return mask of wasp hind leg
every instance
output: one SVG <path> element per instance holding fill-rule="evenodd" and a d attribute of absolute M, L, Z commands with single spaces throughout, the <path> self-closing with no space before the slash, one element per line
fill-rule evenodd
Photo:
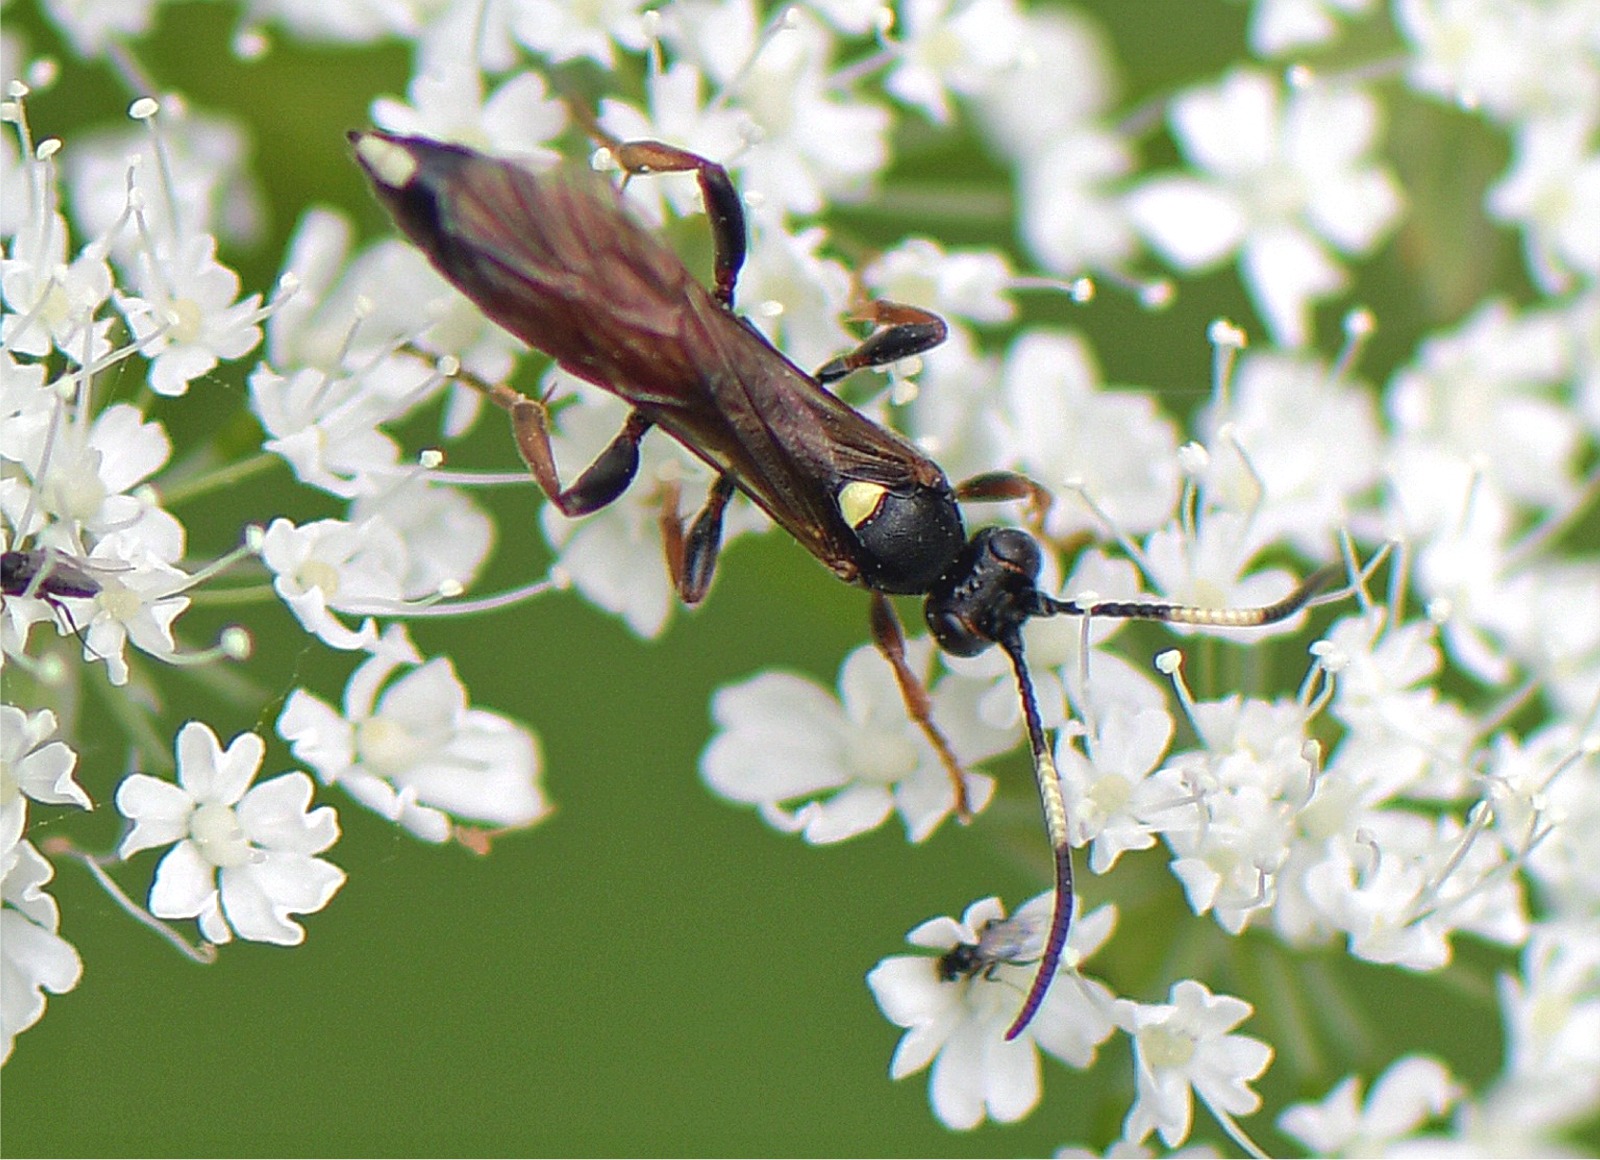
<path fill-rule="evenodd" d="M 562 487 L 552 448 L 548 404 L 542 399 L 532 399 L 504 383 L 491 384 L 458 367 L 451 372 L 453 379 L 477 391 L 508 414 L 519 453 L 536 484 L 554 506 L 569 518 L 586 515 L 609 505 L 625 491 L 638 472 L 640 442 L 653 423 L 636 410 L 630 412 L 621 430 L 570 487 Z M 413 347 L 411 351 L 425 358 L 425 353 Z"/>
<path fill-rule="evenodd" d="M 932 704 L 927 688 L 911 667 L 906 656 L 906 641 L 901 623 L 888 599 L 881 592 L 871 594 L 870 617 L 874 643 L 893 669 L 908 714 L 934 749 L 951 782 L 954 794 L 954 811 L 963 824 L 970 822 L 973 816 L 963 769 L 949 742 L 932 719 Z"/>

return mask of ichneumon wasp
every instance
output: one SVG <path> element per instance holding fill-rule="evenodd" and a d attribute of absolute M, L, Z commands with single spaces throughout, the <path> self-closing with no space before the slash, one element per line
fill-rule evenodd
<path fill-rule="evenodd" d="M 873 640 L 893 668 L 908 710 L 952 778 L 958 815 L 970 817 L 959 763 L 931 717 L 928 694 L 906 660 L 904 633 L 888 596 L 923 595 L 925 620 L 940 649 L 969 657 L 998 644 L 1014 670 L 1055 870 L 1055 904 L 1034 980 L 1006 1037 L 1014 1038 L 1030 1023 L 1059 967 L 1074 907 L 1068 814 L 1023 653 L 1022 627 L 1031 617 L 1092 616 L 1233 627 L 1265 625 L 1294 615 L 1339 572 L 1321 569 L 1279 602 L 1259 608 L 1221 609 L 1139 602 L 1078 603 L 1054 598 L 1036 587 L 1043 557 L 1033 535 L 1011 528 L 985 528 L 967 537 L 958 502 L 1023 499 L 1045 505 L 1049 493 L 1020 475 L 995 471 L 952 486 L 941 469 L 910 441 L 859 413 L 825 388 L 856 369 L 887 365 L 937 346 L 947 331 L 941 318 L 918 308 L 880 301 L 871 310 L 878 329 L 855 349 L 808 374 L 786 358 L 734 310 L 734 290 L 746 250 L 746 226 L 739 196 L 722 165 L 661 142 L 603 140 L 626 175 L 690 172 L 698 179 L 714 242 L 714 286 L 703 288 L 672 249 L 629 214 L 618 189 L 591 173 L 565 170 L 542 173 L 456 145 L 378 132 L 352 132 L 350 140 L 380 199 L 402 230 L 443 275 L 495 322 L 575 375 L 620 397 L 632 408 L 621 431 L 572 485 L 562 486 L 554 461 L 546 406 L 501 384 L 484 389 L 510 416 L 519 450 L 539 488 L 565 516 L 579 516 L 602 508 L 626 490 L 638 468 L 640 442 L 653 426 L 670 434 L 717 473 L 704 508 L 685 526 L 674 509 L 663 514 L 667 562 L 679 598 L 693 606 L 706 595 L 715 568 L 725 506 L 741 491 L 842 580 L 868 589 Z"/>

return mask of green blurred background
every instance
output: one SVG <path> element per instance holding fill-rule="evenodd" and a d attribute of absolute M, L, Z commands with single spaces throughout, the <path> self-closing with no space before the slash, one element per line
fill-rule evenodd
<path fill-rule="evenodd" d="M 566 594 L 486 618 L 413 625 L 422 652 L 450 654 L 476 703 L 531 722 L 543 739 L 547 788 L 559 811 L 536 829 L 501 841 L 488 859 L 417 843 L 333 793 L 345 836 L 330 854 L 350 879 L 295 950 L 232 944 L 212 968 L 196 967 L 123 917 L 80 868 L 61 864 L 52 890 L 86 966 L 81 984 L 20 1039 L 3 1076 L 6 1154 L 176 1154 L 1031 1154 L 1114 1139 L 1133 1090 L 1126 1049 L 1114 1042 L 1092 1076 L 1046 1061 L 1044 1104 L 1022 1125 L 951 1134 L 932 1118 L 923 1075 L 891 1085 L 886 1068 L 899 1033 L 877 1013 L 862 976 L 918 922 L 996 892 L 1012 907 L 1047 885 L 1046 851 L 1025 765 L 1000 762 L 1002 801 L 968 830 L 950 824 L 919 848 L 894 827 L 833 849 L 811 849 L 710 796 L 696 778 L 714 688 L 777 665 L 832 683 L 841 658 L 866 640 L 866 602 L 777 534 L 733 545 L 708 603 L 650 644 Z M 1086 905 L 1115 898 L 1124 908 L 1118 939 L 1092 966 L 1123 994 L 1160 1001 L 1172 980 L 1192 973 L 1292 1018 L 1261 1015 L 1244 1029 L 1275 1042 L 1280 1058 L 1261 1085 L 1270 1109 L 1323 1092 L 1359 1060 L 1371 1071 L 1405 1050 L 1437 1050 L 1468 1080 L 1486 1080 L 1500 1057 L 1491 973 L 1507 961 L 1467 945 L 1450 975 L 1425 981 L 1347 965 L 1336 955 L 1291 955 L 1264 939 L 1227 940 L 1188 913 L 1160 858 L 1129 858 L 1109 883 L 1085 876 Z M 402 49 L 312 50 L 283 42 L 255 65 L 230 56 L 231 6 L 188 4 L 165 9 L 159 34 L 136 52 L 161 85 L 248 122 L 272 219 L 260 249 L 230 254 L 251 290 L 270 287 L 286 237 L 306 205 L 326 200 L 358 215 L 369 238 L 386 229 L 344 148 L 374 95 L 403 93 L 408 62 Z M 1410 102 L 1408 118 L 1391 126 L 1391 157 L 1438 201 L 1359 272 L 1358 300 L 1374 305 L 1382 326 L 1367 367 L 1380 381 L 1422 330 L 1456 318 L 1491 285 L 1518 286 L 1515 245 L 1479 221 L 1475 202 L 1505 149 L 1468 120 Z M 1208 320 L 1220 313 L 1251 320 L 1231 271 L 1186 287 L 1174 310 L 1152 316 L 1113 292 L 1084 309 L 1049 298 L 1031 309 L 1091 333 L 1110 380 L 1161 386 L 1180 412 L 1209 391 Z M 1242 53 L 1245 6 L 1181 0 L 1100 7 L 1128 88 L 1124 103 L 1212 76 Z M 271 728 L 284 696 L 299 684 L 335 701 L 353 659 L 310 645 L 285 613 L 251 610 L 259 651 L 246 670 L 260 694 L 246 705 L 215 696 L 204 672 L 163 673 L 165 735 L 198 713 L 223 736 Z M 909 116 L 893 187 L 879 203 L 841 218 L 865 246 L 919 231 L 955 243 L 1012 244 L 1006 214 L 907 220 L 893 190 L 1004 192 L 1004 178 L 969 139 L 936 135 Z M 118 124 L 130 98 L 101 67 L 76 65 L 29 5 L 11 7 L 7 25 L 64 62 L 63 82 L 29 104 L 37 137 Z M 333 514 L 281 471 L 181 510 L 197 557 L 226 550 L 243 521 Z M 92 689 L 81 707 L 81 778 L 102 807 L 94 816 L 35 824 L 36 843 L 56 832 L 106 850 L 118 836 L 109 793 L 126 766 L 127 746 Z M 238 450 L 257 437 L 242 404 L 244 360 L 153 409 L 183 447 L 215 434 Z M 484 591 L 516 583 L 542 568 L 533 489 L 492 496 L 503 536 Z M 503 430 L 491 422 L 451 456 L 453 464 L 509 468 L 517 461 Z M 191 640 L 204 640 L 225 616 L 201 608 L 187 619 Z M 274 742 L 264 776 L 291 767 L 286 748 Z M 155 854 L 119 875 L 139 891 Z M 1286 1147 L 1263 1116 L 1250 1126 L 1268 1146 Z M 1280 651 L 1294 670 L 1309 632 Z M 1320 332 L 1334 335 L 1340 306 L 1328 308 Z"/>

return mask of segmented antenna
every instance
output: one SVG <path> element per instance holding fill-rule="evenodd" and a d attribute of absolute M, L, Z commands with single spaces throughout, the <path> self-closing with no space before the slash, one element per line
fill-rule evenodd
<path fill-rule="evenodd" d="M 1045 737 L 1030 676 L 1025 664 L 1020 632 L 1013 631 L 998 642 L 1012 662 L 1022 701 L 1037 785 L 1055 864 L 1055 886 L 1052 917 L 1042 956 L 1022 1008 L 1005 1035 L 1007 1041 L 1015 1039 L 1035 1016 L 1057 972 L 1071 924 L 1074 905 L 1073 872 L 1067 811 L 1059 776 Z"/>
<path fill-rule="evenodd" d="M 1055 862 L 1055 893 L 1051 923 L 1036 973 L 1016 1019 L 1005 1033 L 1005 1040 L 1013 1040 L 1031 1023 L 1057 974 L 1072 920 L 1075 900 L 1067 809 L 1058 772 L 1046 741 L 1031 679 L 1025 665 L 1019 626 L 1011 628 L 997 642 L 1011 660 L 1020 693 L 1046 829 Z M 1328 565 L 1312 573 L 1296 590 L 1273 604 L 1251 608 L 1211 609 L 1187 605 L 1114 601 L 1084 605 L 1039 594 L 1036 616 L 1071 615 L 1117 619 L 1140 619 L 1214 627 L 1256 627 L 1288 618 L 1308 605 L 1314 597 L 1343 573 L 1342 565 Z"/>

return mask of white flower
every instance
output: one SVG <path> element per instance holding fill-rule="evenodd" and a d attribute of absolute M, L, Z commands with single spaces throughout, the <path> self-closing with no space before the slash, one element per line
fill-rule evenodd
<path fill-rule="evenodd" d="M 1166 258 L 1184 270 L 1204 269 L 1237 252 L 1247 285 L 1276 342 L 1291 347 L 1309 341 L 1309 306 L 1343 287 L 1346 276 L 1326 247 L 1353 254 L 1370 251 L 1392 224 L 1400 209 L 1399 191 L 1389 172 L 1365 160 L 1378 135 L 1378 105 L 1358 89 L 1316 86 L 1298 91 L 1282 106 L 1276 84 L 1263 74 L 1235 69 L 1216 87 L 1185 92 L 1171 106 L 1172 129 L 1188 159 L 1204 173 L 1201 177 L 1157 176 L 1132 192 L 1128 207 L 1138 228 Z"/>
<path fill-rule="evenodd" d="M 901 40 L 895 44 L 897 63 L 884 80 L 885 89 L 907 103 L 919 106 L 933 121 L 944 124 L 951 118 L 949 93 L 968 96 L 988 88 L 994 78 L 1015 65 L 1027 46 L 1026 27 L 1013 0 L 908 0 L 899 6 Z"/>
<path fill-rule="evenodd" d="M 1561 119 L 1545 118 L 1524 125 L 1517 137 L 1515 162 L 1503 179 L 1488 191 L 1487 204 L 1495 218 L 1520 224 L 1525 231 L 1525 249 L 1530 272 L 1542 289 L 1551 294 L 1567 291 L 1581 279 L 1591 284 L 1600 273 L 1600 153 L 1594 142 L 1595 127 L 1589 117 L 1573 115 Z"/>
<path fill-rule="evenodd" d="M 756 128 L 754 142 L 741 166 L 740 185 L 746 200 L 794 214 L 817 214 L 829 203 L 861 192 L 888 165 L 890 114 L 883 106 L 842 96 L 829 71 L 829 62 L 836 38 L 803 9 L 796 6 L 793 19 L 755 54 L 753 40 L 745 44 L 740 59 L 750 60 L 748 69 L 740 73 L 733 93 L 737 106 L 748 113 Z"/>
<path fill-rule="evenodd" d="M 401 594 L 399 578 L 404 568 L 404 548 L 396 534 L 379 518 L 357 525 L 338 520 L 321 520 L 299 527 L 284 518 L 271 523 L 262 539 L 261 560 L 274 574 L 274 589 L 307 630 L 334 648 L 349 649 L 367 648 L 378 634 L 369 615 L 355 631 L 333 616 L 334 611 L 371 612 L 399 601 Z"/>
<path fill-rule="evenodd" d="M 842 264 L 819 254 L 826 233 L 819 227 L 792 233 L 783 228 L 763 226 L 754 232 L 750 252 L 739 283 L 738 300 L 753 322 L 785 355 L 808 371 L 855 346 L 856 340 L 840 323 L 851 293 L 852 278 Z"/>
<path fill-rule="evenodd" d="M 101 588 L 92 600 L 92 619 L 76 621 L 84 634 L 84 658 L 106 663 L 108 680 L 114 685 L 124 685 L 131 676 L 124 654 L 128 642 L 149 655 L 170 662 L 178 651 L 173 632 L 174 621 L 189 607 L 190 598 L 181 594 L 190 577 L 151 553 L 142 540 L 132 534 L 120 533 L 102 538 L 87 560 Z"/>
<path fill-rule="evenodd" d="M 636 51 L 644 46 L 646 39 L 641 12 L 645 0 L 597 0 L 593 3 L 574 4 L 567 0 L 517 0 L 512 18 L 512 32 L 526 46 L 545 55 L 554 63 L 584 56 L 607 68 L 614 63 L 613 42 Z"/>
<path fill-rule="evenodd" d="M 1123 530 L 1135 533 L 1156 528 L 1170 516 L 1178 491 L 1176 428 L 1148 394 L 1105 389 L 1089 344 L 1080 335 L 1031 329 L 1016 340 L 1007 353 L 1003 374 L 1000 419 L 1005 434 L 1001 440 L 1022 470 L 1049 488 L 1069 483 L 1079 487 Z M 1085 532 L 1102 533 L 1104 523 L 1077 495 L 1061 495 L 1047 515 L 1046 528 L 1052 538 L 1063 540 Z"/>
<path fill-rule="evenodd" d="M 1498 1121 L 1524 1135 L 1543 1129 L 1548 1131 L 1592 1119 L 1596 1099 L 1600 1097 L 1600 941 L 1591 911 L 1576 921 L 1543 924 L 1535 929 L 1524 950 L 1518 972 L 1501 974 L 1498 990 L 1506 1044 L 1506 1069 L 1483 1099 L 1483 1119 L 1491 1125 Z"/>
<path fill-rule="evenodd" d="M 1393 6 L 1396 25 L 1411 44 L 1407 78 L 1414 89 L 1438 93 L 1467 108 L 1480 109 L 1501 121 L 1574 114 L 1592 119 L 1600 109 L 1600 74 L 1594 67 L 1595 10 L 1591 0 L 1558 0 L 1550 3 L 1498 0 L 1402 0 Z"/>
<path fill-rule="evenodd" d="M 1007 258 L 999 251 L 982 249 L 946 250 L 936 242 L 925 238 L 910 238 L 884 253 L 861 271 L 860 278 L 878 297 L 933 310 L 947 319 L 954 316 L 982 323 L 1003 323 L 1013 318 L 1017 309 L 1008 294 L 1012 273 Z"/>
<path fill-rule="evenodd" d="M 603 128 L 622 141 L 660 140 L 715 162 L 730 162 L 746 144 L 743 132 L 749 125 L 748 117 L 736 109 L 706 103 L 702 74 L 691 62 L 679 59 L 663 70 L 650 70 L 645 79 L 648 114 L 617 98 L 602 99 L 597 116 Z M 628 201 L 639 206 L 646 220 L 657 225 L 663 220 L 663 201 L 669 202 L 677 216 L 692 216 L 704 213 L 704 203 L 696 172 L 688 171 L 680 173 L 664 172 L 628 182 Z"/>
<path fill-rule="evenodd" d="M 151 911 L 160 918 L 198 918 L 203 938 L 215 944 L 229 941 L 235 933 L 246 939 L 293 946 L 303 942 L 305 931 L 289 916 L 319 911 L 345 881 L 341 869 L 314 856 L 329 848 L 340 837 L 334 809 L 325 806 L 308 812 L 315 786 L 303 772 L 289 773 L 251 787 L 266 750 L 260 736 L 240 733 L 224 751 L 210 727 L 192 720 L 177 736 L 177 785 L 143 774 L 131 774 L 117 787 L 116 808 L 135 824 L 117 850 L 124 859 L 142 850 L 172 844 L 158 866 L 149 901 Z"/>
<path fill-rule="evenodd" d="M 144 353 L 152 359 L 149 377 L 151 389 L 164 396 L 183 396 L 192 380 L 213 371 L 219 361 L 240 359 L 260 342 L 260 294 L 236 302 L 240 286 L 239 274 L 215 259 L 216 239 L 207 233 L 181 239 L 174 247 L 140 252 L 135 275 L 138 296 L 117 294 L 118 304 Z"/>
<path fill-rule="evenodd" d="M 1565 401 L 1564 380 L 1571 371 L 1567 328 L 1559 316 L 1540 312 L 1516 314 L 1506 302 L 1492 299 L 1452 330 L 1435 334 L 1421 342 L 1415 359 L 1396 373 L 1387 389 L 1386 406 L 1397 430 L 1400 452 L 1434 452 L 1465 463 L 1510 497 L 1528 504 L 1558 504 L 1571 498 L 1579 486 L 1578 455 L 1584 445 L 1581 419 Z M 1429 485 L 1426 463 L 1408 471 L 1402 465 L 1395 473 L 1404 512 L 1427 511 L 1420 499 Z M 1439 523 L 1446 527 L 1460 522 L 1460 502 L 1444 504 Z"/>
<path fill-rule="evenodd" d="M 1259 56 L 1275 56 L 1295 48 L 1322 44 L 1334 38 L 1338 30 L 1336 16 L 1365 15 L 1373 6 L 1373 0 L 1255 0 L 1250 27 L 1250 45 Z"/>
<path fill-rule="evenodd" d="M 896 426 L 914 440 L 918 447 L 936 460 L 952 480 L 965 478 L 1002 466 L 1012 450 L 1003 445 L 1004 432 L 992 413 L 1000 374 L 1000 359 L 980 351 L 969 329 L 958 324 L 949 328 L 945 341 L 922 357 L 916 380 L 914 397 L 899 411 Z M 875 408 L 870 404 L 862 410 L 872 416 Z"/>
<path fill-rule="evenodd" d="M 1116 922 L 1115 907 L 1102 907 L 1078 920 L 1069 936 L 1061 970 L 1029 1026 L 1013 1041 L 1004 1038 L 1028 990 L 1050 921 L 1052 895 L 1047 892 L 1029 901 L 1009 920 L 996 897 L 970 905 L 960 922 L 945 916 L 927 921 L 906 935 L 913 946 L 945 952 L 942 956 L 908 955 L 884 958 L 866 978 L 880 1008 L 893 1023 L 907 1029 L 896 1049 L 890 1071 L 896 1081 L 933 1065 L 928 1094 L 937 1117 L 948 1127 L 964 1131 L 979 1126 L 987 1115 L 1001 1123 L 1016 1122 L 1032 1110 L 1040 1098 L 1039 1048 L 1078 1069 L 1088 1068 L 1115 1028 L 1110 1016 L 1115 997 L 1101 982 L 1078 974 L 1077 966 L 1105 942 Z"/>
<path fill-rule="evenodd" d="M 262 444 L 264 449 L 284 457 L 300 481 L 346 499 L 378 486 L 375 476 L 396 466 L 400 454 L 396 443 L 376 425 L 389 416 L 390 408 L 380 408 L 381 397 L 365 378 L 336 378 L 325 370 L 307 367 L 284 377 L 263 362 L 249 375 L 250 404 L 269 436 Z"/>
<path fill-rule="evenodd" d="M 1022 164 L 1065 137 L 1089 130 L 1091 121 L 1105 112 L 1115 95 L 1117 69 L 1103 28 L 1088 14 L 1077 9 L 1052 7 L 1022 11 L 1019 50 L 1010 68 L 992 77 L 973 101 L 988 140 Z"/>
<path fill-rule="evenodd" d="M 1190 705 L 1191 719 L 1206 748 L 1176 755 L 1141 790 L 1138 815 L 1145 824 L 1162 833 L 1173 852 L 1172 872 L 1183 883 L 1190 905 L 1197 915 L 1212 911 L 1224 929 L 1236 934 L 1275 900 L 1275 876 L 1289 856 L 1296 834 L 1296 810 L 1310 797 L 1312 769 L 1304 750 L 1308 722 L 1305 707 L 1290 699 L 1272 703 L 1236 697 Z"/>
<path fill-rule="evenodd" d="M 785 832 L 802 832 L 807 841 L 819 844 L 840 841 L 874 829 L 898 810 L 912 842 L 924 841 L 957 804 L 951 780 L 922 733 L 908 717 L 891 668 L 874 647 L 863 646 L 849 656 L 840 670 L 838 697 L 807 678 L 772 671 L 717 691 L 711 709 L 719 730 L 701 757 L 701 775 L 714 791 L 734 801 L 758 806 L 766 822 Z M 969 762 L 1009 747 L 1009 739 L 994 745 L 994 734 L 977 727 L 973 713 L 941 712 L 941 690 L 959 688 L 959 682 L 946 682 L 933 692 L 934 718 L 945 730 L 957 757 Z M 966 792 L 974 812 L 983 809 L 995 790 L 992 777 L 967 772 Z M 932 654 L 931 641 L 921 637 L 908 642 L 907 658 L 914 672 L 926 673 Z M 954 732 L 952 725 L 970 721 L 973 727 Z"/>
<path fill-rule="evenodd" d="M 81 977 L 82 962 L 74 947 L 59 936 L 59 910 L 54 899 L 42 889 L 53 876 L 53 868 L 29 842 L 21 839 L 25 811 L 20 808 L 0 808 L 0 937 L 0 1064 L 9 1058 L 16 1035 L 36 1023 L 46 1009 L 45 990 L 59 995 L 74 988 Z"/>
<path fill-rule="evenodd" d="M 1377 1079 L 1362 1107 L 1358 1077 L 1348 1076 L 1319 1103 L 1296 1103 L 1278 1117 L 1279 1129 L 1303 1142 L 1314 1155 L 1372 1156 L 1387 1155 L 1428 1120 L 1444 1115 L 1462 1094 L 1445 1065 L 1429 1057 L 1411 1055 L 1396 1061 Z"/>
<path fill-rule="evenodd" d="M 1263 1073 L 1274 1055 L 1271 1047 L 1258 1039 L 1231 1033 L 1253 1010 L 1250 1004 L 1235 997 L 1213 995 L 1203 983 L 1185 979 L 1172 986 L 1169 1004 L 1140 1004 L 1125 999 L 1117 1002 L 1117 1022 L 1133 1039 L 1137 1097 L 1124 1123 L 1124 1138 L 1138 1144 L 1156 1129 L 1169 1149 L 1187 1140 L 1192 1124 L 1192 1091 L 1218 1116 L 1247 1114 L 1258 1109 L 1262 1100 L 1247 1084 Z"/>
<path fill-rule="evenodd" d="M 1139 816 L 1144 780 L 1165 754 L 1173 732 L 1173 718 L 1162 709 L 1134 710 L 1116 703 L 1097 718 L 1095 732 L 1085 735 L 1063 730 L 1057 740 L 1056 759 L 1067 803 L 1070 830 L 1074 846 L 1091 845 L 1090 868 L 1097 874 L 1107 873 L 1124 850 L 1149 848 L 1155 840 L 1150 826 Z M 1085 753 L 1074 744 L 1081 738 Z"/>
<path fill-rule="evenodd" d="M 414 473 L 382 479 L 385 491 L 359 495 L 349 509 L 352 522 L 359 525 L 378 517 L 398 535 L 407 555 L 399 576 L 401 591 L 407 598 L 418 599 L 434 595 L 450 583 L 468 589 L 486 558 L 494 538 L 494 527 L 488 516 L 474 504 L 466 491 L 430 483 L 425 475 Z"/>
<path fill-rule="evenodd" d="M 301 688 L 290 694 L 278 722 L 278 731 L 291 745 L 295 757 L 311 767 L 325 785 L 339 784 L 368 807 L 429 841 L 445 841 L 452 833 L 451 815 L 500 827 L 528 827 L 543 818 L 551 809 L 539 784 L 540 758 L 537 740 L 527 729 L 501 715 L 467 706 L 465 691 L 446 657 L 423 663 L 401 626 L 392 626 L 373 650 L 374 655 L 354 672 L 346 688 L 342 713 Z M 418 666 L 397 677 L 402 666 Z"/>
<path fill-rule="evenodd" d="M 297 36 L 312 40 L 330 39 L 343 42 L 362 43 L 384 38 L 415 35 L 425 17 L 435 13 L 440 6 L 428 0 L 341 0 L 337 4 L 323 0 L 250 0 L 247 9 L 249 19 L 258 24 L 279 24 Z"/>
<path fill-rule="evenodd" d="M 1131 143 L 1113 130 L 1085 124 L 1068 128 L 1021 158 L 1018 196 L 1022 235 L 1032 254 L 1048 269 L 1070 277 L 1086 270 L 1120 270 L 1135 253 L 1137 239 L 1126 203 L 1115 194 L 1119 184 L 1136 167 Z"/>
<path fill-rule="evenodd" d="M 1381 440 L 1372 392 L 1334 376 L 1322 362 L 1271 351 L 1248 351 L 1242 356 L 1226 402 L 1212 405 L 1203 421 L 1209 455 L 1203 482 L 1206 498 L 1231 511 L 1251 511 L 1253 528 L 1264 542 L 1286 538 L 1313 559 L 1326 554 L 1336 532 L 1350 523 L 1363 495 L 1379 481 Z"/>
<path fill-rule="evenodd" d="M 150 124 L 74 136 L 71 149 L 65 152 L 66 188 L 73 222 L 85 236 L 106 238 L 112 257 L 123 270 L 130 270 L 153 238 L 166 247 L 175 239 L 213 235 L 230 242 L 249 243 L 262 229 L 264 212 L 248 171 L 251 151 L 243 128 L 231 119 L 190 112 L 179 102 L 171 102 L 152 123 L 162 139 L 160 156 L 156 155 Z M 147 229 L 139 230 L 126 224 L 130 203 L 136 203 Z"/>
<path fill-rule="evenodd" d="M 90 243 L 68 264 L 66 221 L 59 212 L 34 205 L 34 220 L 24 222 L 11 241 L 9 256 L 0 264 L 0 288 L 8 311 L 0 322 L 0 337 L 9 351 L 43 358 L 54 347 L 75 363 L 85 366 L 104 358 L 110 350 L 107 334 L 113 319 L 95 319 L 112 291 L 111 275 L 103 243 Z"/>
<path fill-rule="evenodd" d="M 549 97 L 544 77 L 536 72 L 521 72 L 505 82 L 485 101 L 482 72 L 476 59 L 457 61 L 414 75 L 408 88 L 409 105 L 387 97 L 376 98 L 372 105 L 372 124 L 393 133 L 460 144 L 484 152 L 537 165 L 550 165 L 560 155 L 542 143 L 559 136 L 566 123 L 566 111 L 560 102 Z"/>
<path fill-rule="evenodd" d="M 1528 937 L 1529 921 L 1522 880 L 1507 873 L 1507 853 L 1499 843 L 1485 839 L 1452 816 L 1431 817 L 1396 808 L 1366 811 L 1356 840 L 1332 849 L 1326 860 L 1306 870 L 1304 892 L 1330 925 L 1347 934 L 1351 954 L 1376 963 L 1399 963 L 1414 971 L 1435 970 L 1451 962 L 1451 936 L 1462 929 L 1513 946 Z"/>
<path fill-rule="evenodd" d="M 0 705 L 0 811 L 12 809 L 21 797 L 48 804 L 71 804 L 87 810 L 93 808 L 92 801 L 73 775 L 78 756 L 64 741 L 50 739 L 57 730 L 56 715 L 46 708 L 30 713 L 11 705 Z"/>
<path fill-rule="evenodd" d="M 1467 755 L 1474 738 L 1472 718 L 1430 683 L 1442 668 L 1436 626 L 1424 620 L 1392 625 L 1381 609 L 1337 620 L 1323 638 L 1335 651 L 1339 665 L 1331 711 L 1349 730 L 1340 751 L 1341 762 L 1354 773 L 1374 804 L 1400 793 L 1448 800 L 1468 792 Z"/>
<path fill-rule="evenodd" d="M 37 518 L 53 517 L 86 539 L 116 533 L 136 536 L 154 557 L 171 563 L 182 556 L 185 544 L 184 528 L 172 515 L 158 506 L 150 490 L 138 487 L 165 465 L 171 453 L 171 442 L 161 422 L 147 419 L 133 405 L 117 403 L 103 409 L 88 423 L 63 418 L 52 423 L 49 410 L 33 410 L 0 436 L 0 454 L 20 464 L 27 478 L 18 478 L 9 471 L 0 480 L 0 508 L 20 536 L 38 533 L 39 525 L 21 526 L 25 511 Z"/>
<path fill-rule="evenodd" d="M 150 31 L 158 5 L 157 0 L 48 0 L 46 6 L 56 27 L 69 36 L 77 54 L 88 59 L 99 56 L 108 45 L 137 41 Z"/>

